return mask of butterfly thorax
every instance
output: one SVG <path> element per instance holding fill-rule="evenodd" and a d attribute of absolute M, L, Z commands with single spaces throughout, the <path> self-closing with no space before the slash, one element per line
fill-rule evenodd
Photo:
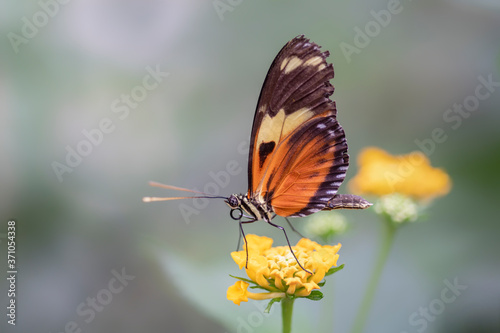
<path fill-rule="evenodd" d="M 265 202 L 261 202 L 254 198 L 250 198 L 245 195 L 239 194 L 233 194 L 225 201 L 232 210 L 239 210 L 243 213 L 236 217 L 231 214 L 232 218 L 239 219 L 245 216 L 250 218 L 255 219 L 255 221 L 263 219 L 269 221 L 273 218 L 274 214 L 272 207 Z"/>

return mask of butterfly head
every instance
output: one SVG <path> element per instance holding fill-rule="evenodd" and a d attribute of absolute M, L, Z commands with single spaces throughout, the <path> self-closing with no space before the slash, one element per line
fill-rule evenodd
<path fill-rule="evenodd" d="M 246 210 L 245 207 L 248 207 L 248 201 L 243 195 L 239 194 L 233 194 L 224 200 L 227 205 L 231 208 L 230 215 L 234 220 L 241 220 L 241 218 L 245 216 L 243 212 L 248 212 L 248 208 Z M 249 215 L 255 215 L 250 212 Z"/>
<path fill-rule="evenodd" d="M 228 199 L 224 200 L 227 205 L 232 209 L 236 209 L 240 208 L 242 199 L 241 196 L 242 195 L 233 194 L 227 198 Z"/>

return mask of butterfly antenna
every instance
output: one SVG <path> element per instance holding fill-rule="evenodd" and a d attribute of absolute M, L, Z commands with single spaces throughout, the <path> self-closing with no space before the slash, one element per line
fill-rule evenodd
<path fill-rule="evenodd" d="M 180 187 L 169 185 L 163 184 L 158 182 L 150 181 L 149 184 L 150 186 L 163 188 L 166 189 L 170 189 L 175 190 L 188 192 L 195 193 L 203 195 L 210 196 L 210 194 L 198 191 Z"/>
<path fill-rule="evenodd" d="M 194 190 L 179 187 L 160 183 L 151 181 L 149 184 L 151 186 L 158 187 L 166 189 L 176 190 L 193 193 L 200 194 L 200 196 L 195 196 L 173 197 L 143 197 L 142 202 L 151 202 L 164 201 L 184 199 L 205 198 L 209 198 L 228 199 L 222 196 L 217 196 Z"/>

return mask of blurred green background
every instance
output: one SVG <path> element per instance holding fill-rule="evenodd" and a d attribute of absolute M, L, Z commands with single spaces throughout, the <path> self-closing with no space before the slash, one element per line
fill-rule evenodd
<path fill-rule="evenodd" d="M 144 195 L 168 196 L 180 194 L 147 186 L 150 180 L 201 190 L 208 186 L 224 195 L 247 192 L 246 170 L 248 141 L 257 98 L 268 67 L 283 44 L 301 33 L 331 52 L 330 61 L 334 63 L 338 119 L 346 131 L 352 163 L 347 179 L 356 173 L 356 156 L 364 146 L 376 145 L 396 155 L 419 149 L 416 140 L 428 140 L 436 128 L 442 128 L 446 137 L 428 152 L 433 165 L 447 170 L 454 183 L 451 194 L 435 202 L 426 221 L 400 229 L 376 295 L 365 332 L 500 332 L 500 226 L 498 219 L 500 152 L 500 2 L 492 0 L 404 1 L 394 8 L 395 1 L 183 1 L 179 0 L 69 1 L 4 1 L 0 6 L 0 209 L 1 271 L 6 272 L 6 242 L 7 220 L 17 220 L 17 326 L 7 324 L 7 279 L 0 279 L 1 332 L 145 332 L 277 332 L 281 326 L 279 306 L 268 316 L 262 313 L 265 302 L 250 301 L 238 307 L 226 299 L 226 288 L 235 282 L 227 274 L 244 275 L 229 257 L 237 246 L 238 229 L 222 200 L 194 202 L 190 200 L 148 204 L 140 202 Z M 347 332 L 351 327 L 371 271 L 378 246 L 379 224 L 372 211 L 345 212 L 350 222 L 349 232 L 335 240 L 343 243 L 339 261 L 347 267 L 326 282 L 323 301 L 298 300 L 294 313 L 294 331 Z M 468 287 L 442 310 L 436 307 L 447 279 Z M 273 237 L 276 245 L 284 245 L 282 234 L 262 222 L 246 226 L 246 232 Z M 88 155 L 55 173 L 54 162 L 66 165 L 68 149 L 79 149 Z M 488 97 L 473 102 L 481 78 L 493 81 Z M 410 318 L 431 305 L 439 314 L 415 324 Z M 217 185 L 212 176 L 226 170 L 228 163 L 234 168 L 228 182 Z M 125 272 L 128 277 L 120 288 L 109 286 L 116 274 Z M 455 113 L 452 106 L 470 103 L 471 112 Z M 127 106 L 121 96 L 133 93 L 138 98 Z M 161 71 L 157 85 L 146 69 Z M 85 133 L 94 133 L 95 145 L 87 146 Z M 95 134 L 100 125 L 110 133 Z M 103 306 L 91 308 L 92 297 Z M 294 221 L 299 228 L 308 220 Z"/>

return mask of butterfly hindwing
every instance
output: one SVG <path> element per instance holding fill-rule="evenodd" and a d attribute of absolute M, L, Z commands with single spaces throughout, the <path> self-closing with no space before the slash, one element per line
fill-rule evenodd
<path fill-rule="evenodd" d="M 270 204 L 279 216 L 303 216 L 325 208 L 326 203 L 333 197 L 345 176 L 348 164 L 347 146 L 343 129 L 337 122 L 335 103 L 328 98 L 335 91 L 329 81 L 334 75 L 333 66 L 325 61 L 329 52 L 321 52 L 320 47 L 300 35 L 285 45 L 273 62 L 269 70 L 261 92 L 254 120 L 251 138 L 249 162 L 249 197 L 254 198 L 257 202 Z"/>
<path fill-rule="evenodd" d="M 269 201 L 277 214 L 283 216 L 305 216 L 324 209 L 327 203 L 336 193 L 344 178 L 348 165 L 347 145 L 345 139 L 345 133 L 334 117 L 330 116 L 326 117 L 319 116 L 312 119 L 302 126 L 282 145 L 289 148 L 277 151 L 276 157 L 277 161 L 282 161 L 276 169 L 270 170 L 270 176 L 266 183 L 267 187 L 273 191 L 264 194 L 265 200 Z M 281 155 L 282 151 L 285 155 L 282 159 Z"/>

